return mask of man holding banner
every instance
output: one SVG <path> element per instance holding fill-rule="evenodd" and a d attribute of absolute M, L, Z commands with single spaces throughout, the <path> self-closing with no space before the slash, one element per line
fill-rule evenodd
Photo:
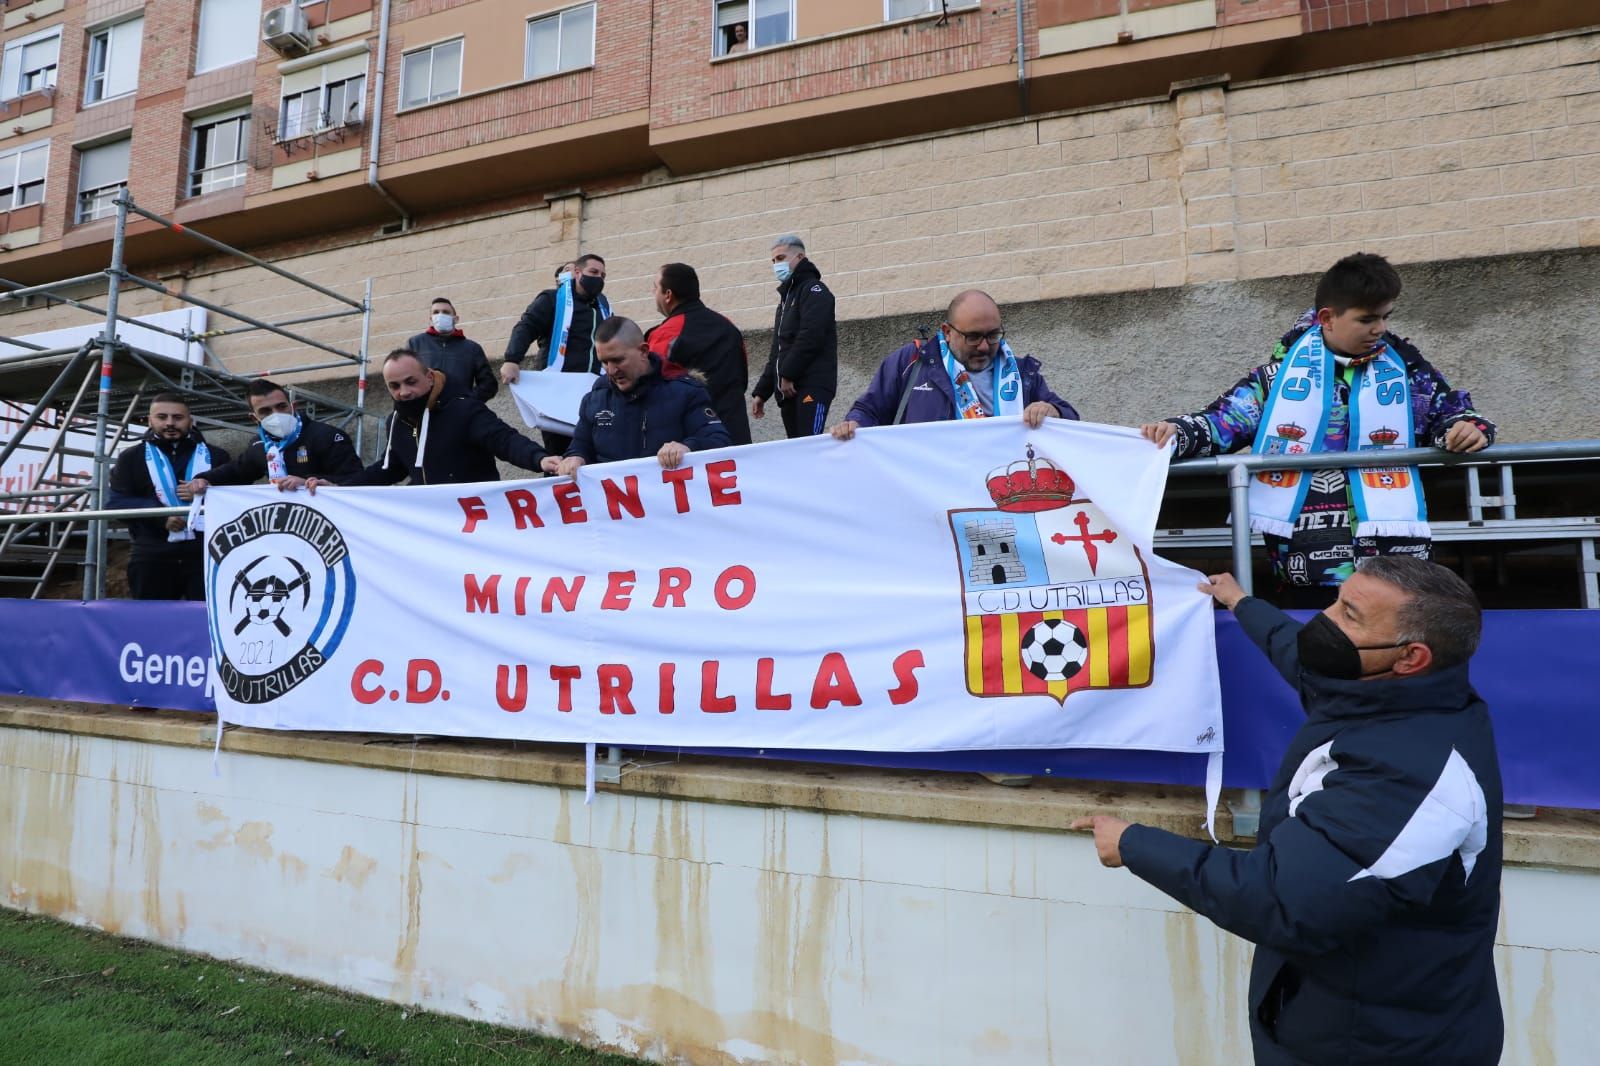
<path fill-rule="evenodd" d="M 507 385 L 516 382 L 529 347 L 537 342 L 545 352 L 543 371 L 595 374 L 599 372 L 594 351 L 594 332 L 610 315 L 610 306 L 602 294 L 606 276 L 605 260 L 591 253 L 579 257 L 574 264 L 574 272 L 570 277 L 560 278 L 556 287 L 539 293 L 523 312 L 508 341 L 500 376 Z M 543 433 L 546 448 L 553 456 L 564 453 L 572 438 L 546 429 Z"/>

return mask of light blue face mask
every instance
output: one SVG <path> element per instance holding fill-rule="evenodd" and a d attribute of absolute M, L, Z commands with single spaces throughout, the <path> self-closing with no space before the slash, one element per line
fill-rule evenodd
<path fill-rule="evenodd" d="M 773 263 L 772 268 L 777 280 L 781 283 L 787 280 L 791 275 L 792 271 L 789 263 L 781 260 Z"/>

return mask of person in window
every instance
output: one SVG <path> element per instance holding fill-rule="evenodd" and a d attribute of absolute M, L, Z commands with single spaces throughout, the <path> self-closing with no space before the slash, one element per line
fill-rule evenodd
<path fill-rule="evenodd" d="M 734 54 L 748 51 L 750 46 L 748 38 L 748 23 L 740 22 L 728 27 L 725 54 Z"/>

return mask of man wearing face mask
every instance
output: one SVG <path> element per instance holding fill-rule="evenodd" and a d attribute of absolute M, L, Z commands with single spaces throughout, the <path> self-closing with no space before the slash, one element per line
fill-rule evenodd
<path fill-rule="evenodd" d="M 751 415 L 757 419 L 764 417 L 766 402 L 776 396 L 786 435 L 790 439 L 822 433 L 837 386 L 837 334 L 834 296 L 822 281 L 819 269 L 806 257 L 804 243 L 793 234 L 777 238 L 771 249 L 771 266 L 779 284 L 772 342 L 768 361 L 752 393 Z"/>
<path fill-rule="evenodd" d="M 258 426 L 257 436 L 236 460 L 214 466 L 207 474 L 187 482 L 191 496 L 203 496 L 210 485 L 250 485 L 265 477 L 283 492 L 309 486 L 314 493 L 317 484 L 342 484 L 363 470 L 350 439 L 340 429 L 299 415 L 284 388 L 266 378 L 252 381 L 247 391 L 251 412 Z"/>
<path fill-rule="evenodd" d="M 453 395 L 467 395 L 486 404 L 496 395 L 499 385 L 481 346 L 466 337 L 461 328 L 461 320 L 449 298 L 437 295 L 430 304 L 429 329 L 409 339 L 407 347 L 418 354 L 430 368 L 443 371 L 446 376 L 446 389 Z"/>
<path fill-rule="evenodd" d="M 111 473 L 107 507 L 114 509 L 173 507 L 193 503 L 188 483 L 215 464 L 226 464 L 230 458 L 224 449 L 209 445 L 195 426 L 186 400 L 171 392 L 158 394 L 148 405 L 148 430 L 141 442 L 123 451 L 117 458 Z M 142 600 L 204 600 L 202 539 L 183 516 L 127 519 L 132 548 L 127 573 L 132 597 Z"/>
<path fill-rule="evenodd" d="M 1502 857 L 1502 788 L 1488 709 L 1469 683 L 1467 663 L 1478 644 L 1482 615 L 1472 589 L 1445 567 L 1402 555 L 1360 559 L 1332 606 L 1303 626 L 1263 600 L 1245 595 L 1231 575 L 1218 575 L 1200 587 L 1234 612 L 1240 625 L 1299 694 L 1308 720 L 1292 740 L 1263 804 L 1255 847 L 1246 853 L 1101 815 L 1078 820 L 1073 828 L 1092 829 L 1101 863 L 1128 870 L 1231 932 L 1256 944 L 1247 1003 L 1256 1063 L 1407 1063 L 1496 1064 L 1504 1034 L 1493 959 Z"/>
<path fill-rule="evenodd" d="M 522 314 L 509 339 L 500 373 L 506 385 L 516 381 L 529 348 L 537 343 L 544 353 L 543 371 L 598 374 L 599 368 L 594 349 L 594 332 L 612 313 L 603 293 L 606 275 L 605 260 L 590 252 L 573 261 L 571 276 L 558 274 L 556 287 L 539 293 Z M 542 432 L 546 448 L 552 455 L 562 455 L 572 438 L 546 430 Z"/>

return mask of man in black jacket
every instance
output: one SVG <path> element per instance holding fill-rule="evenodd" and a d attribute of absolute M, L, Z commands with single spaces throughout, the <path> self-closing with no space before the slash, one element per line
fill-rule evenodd
<path fill-rule="evenodd" d="M 496 395 L 499 385 L 481 346 L 466 337 L 461 328 L 461 320 L 449 298 L 437 295 L 430 304 L 429 329 L 409 339 L 407 347 L 418 354 L 429 368 L 443 371 L 446 376 L 446 390 L 452 395 L 468 395 L 486 404 Z"/>
<path fill-rule="evenodd" d="M 678 467 L 689 452 L 728 446 L 732 443 L 703 386 L 689 377 L 663 378 L 660 359 L 649 352 L 643 333 L 632 320 L 620 317 L 607 320 L 595 334 L 604 376 L 582 402 L 572 445 L 559 468 L 560 475 L 571 476 L 583 465 L 655 456 L 665 470 Z"/>
<path fill-rule="evenodd" d="M 1292 741 L 1264 803 L 1254 850 L 1236 852 L 1106 816 L 1078 820 L 1073 828 L 1092 828 L 1102 864 L 1121 866 L 1256 946 L 1249 991 L 1249 1020 L 1257 1064 L 1493 1064 L 1499 1061 L 1504 1034 L 1493 956 L 1502 861 L 1502 788 L 1488 709 L 1469 684 L 1467 663 L 1478 643 L 1482 612 L 1466 582 L 1441 566 L 1403 555 L 1362 558 L 1332 607 L 1303 626 L 1263 600 L 1247 596 L 1229 574 L 1201 586 L 1227 607 L 1300 695 L 1309 719 Z"/>
<path fill-rule="evenodd" d="M 539 293 L 523 312 L 508 341 L 500 376 L 507 385 L 517 380 L 529 347 L 537 343 L 544 353 L 543 364 L 558 360 L 562 372 L 598 374 L 599 369 L 594 352 L 594 333 L 601 323 L 610 317 L 610 307 L 603 295 L 606 274 L 605 261 L 599 256 L 591 253 L 579 257 L 574 263 L 574 274 L 567 280 L 558 279 L 556 287 Z M 546 430 L 542 432 L 546 447 L 553 456 L 563 454 L 572 438 Z"/>
<path fill-rule="evenodd" d="M 751 413 L 756 419 L 764 416 L 766 402 L 776 394 L 786 434 L 790 438 L 819 434 L 825 428 L 827 413 L 837 387 L 837 334 L 834 298 L 822 281 L 819 269 L 806 257 L 804 245 L 798 236 L 788 235 L 779 238 L 772 247 L 772 266 L 779 283 L 770 358 L 752 393 Z"/>
<path fill-rule="evenodd" d="M 230 461 L 226 450 L 209 446 L 194 425 L 186 400 L 174 393 L 161 393 L 151 401 L 148 411 L 148 431 L 139 443 L 121 452 L 112 468 L 107 507 L 125 509 L 181 506 L 193 500 L 187 484 L 210 467 Z M 132 549 L 128 566 L 129 589 L 136 600 L 204 600 L 203 543 L 188 526 L 184 517 L 127 519 Z"/>
<path fill-rule="evenodd" d="M 557 460 L 471 397 L 450 397 L 445 390 L 445 374 L 426 367 L 414 352 L 398 348 L 386 357 L 383 369 L 384 381 L 395 402 L 386 430 L 384 457 L 344 482 L 348 485 L 394 485 L 409 477 L 411 484 L 448 484 L 498 480 L 496 458 L 531 471 L 555 472 Z"/>
<path fill-rule="evenodd" d="M 258 435 L 234 461 L 215 465 L 209 472 L 188 482 L 190 496 L 203 496 L 209 485 L 247 485 L 266 477 L 283 492 L 310 485 L 313 492 L 317 483 L 341 484 L 363 470 L 350 439 L 338 428 L 298 415 L 285 389 L 266 378 L 252 381 L 247 391 L 252 416 L 258 425 Z"/>
<path fill-rule="evenodd" d="M 748 384 L 748 359 L 742 334 L 728 319 L 706 307 L 701 301 L 697 274 L 688 264 L 670 263 L 660 267 L 653 288 L 655 305 L 665 320 L 644 334 L 650 352 L 661 359 L 663 376 L 673 379 L 692 371 L 703 379 L 711 401 L 734 444 L 751 444 L 751 434 L 744 404 L 744 392 Z"/>

